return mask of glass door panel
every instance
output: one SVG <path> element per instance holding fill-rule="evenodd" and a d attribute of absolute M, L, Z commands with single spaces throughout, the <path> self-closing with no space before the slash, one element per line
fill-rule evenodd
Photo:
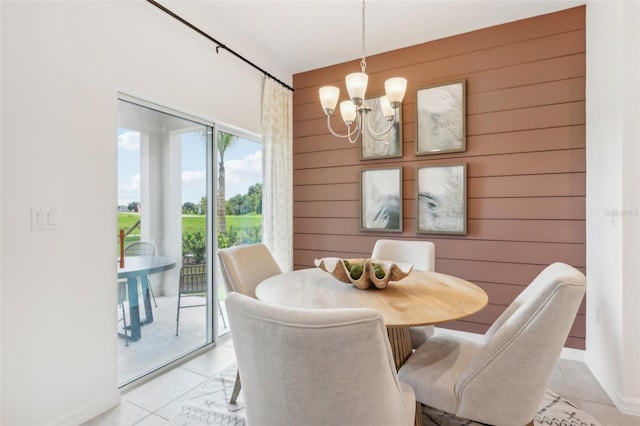
<path fill-rule="evenodd" d="M 232 132 L 218 131 L 216 144 L 217 148 L 218 212 L 217 243 L 219 249 L 238 245 L 262 242 L 262 143 L 238 135 Z M 218 298 L 220 302 L 220 309 L 225 320 L 224 301 L 226 294 L 225 286 L 221 284 L 218 288 Z M 219 336 L 229 330 L 219 323 L 218 332 Z M 223 282 L 218 269 L 219 283 Z"/>
<path fill-rule="evenodd" d="M 213 158 L 213 127 L 176 114 L 120 99 L 119 103 L 118 158 L 118 257 L 125 262 L 118 265 L 118 370 L 118 384 L 123 385 L 212 342 L 212 305 L 211 238 L 213 226 L 210 220 L 213 164 L 206 159 Z"/>

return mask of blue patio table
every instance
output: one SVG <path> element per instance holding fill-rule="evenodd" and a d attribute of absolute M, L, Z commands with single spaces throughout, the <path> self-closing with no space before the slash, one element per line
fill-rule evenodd
<path fill-rule="evenodd" d="M 138 341 L 141 337 L 141 325 L 148 324 L 153 322 L 153 314 L 150 297 L 148 275 L 165 271 L 175 267 L 176 261 L 168 257 L 160 256 L 125 256 L 123 268 L 118 267 L 118 279 L 127 279 L 128 294 L 129 302 L 131 341 Z M 144 307 L 146 317 L 144 321 L 140 321 L 140 311 L 137 285 L 138 277 L 141 283 Z"/>

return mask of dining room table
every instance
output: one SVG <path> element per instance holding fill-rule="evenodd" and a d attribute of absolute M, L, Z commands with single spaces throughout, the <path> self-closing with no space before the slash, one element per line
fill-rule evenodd
<path fill-rule="evenodd" d="M 479 311 L 487 305 L 488 297 L 485 291 L 477 285 L 457 277 L 440 273 L 417 270 L 413 270 L 403 279 L 396 281 L 390 281 L 384 290 L 373 287 L 366 289 L 360 289 L 351 284 L 340 281 L 328 272 L 318 268 L 298 270 L 277 275 L 262 281 L 257 287 L 255 292 L 257 299 L 273 304 L 297 308 L 317 309 L 338 308 L 372 308 L 379 312 L 385 322 L 396 368 L 399 369 L 412 352 L 409 328 L 413 326 L 434 325 L 454 321 L 471 315 Z"/>
<path fill-rule="evenodd" d="M 163 256 L 125 256 L 123 264 L 120 262 L 121 258 L 118 258 L 118 279 L 127 279 L 127 293 L 129 301 L 130 326 L 130 334 L 129 339 L 133 341 L 139 340 L 142 337 L 141 326 L 152 323 L 154 319 L 150 296 L 149 283 L 149 275 L 162 272 L 175 267 L 176 263 L 175 259 Z M 140 309 L 140 302 L 138 292 L 138 283 L 140 281 L 145 315 L 145 319 L 141 322 Z"/>

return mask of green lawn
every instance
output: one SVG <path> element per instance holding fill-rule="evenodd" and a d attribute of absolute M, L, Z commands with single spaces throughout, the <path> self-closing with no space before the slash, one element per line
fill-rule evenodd
<path fill-rule="evenodd" d="M 227 226 L 228 231 L 230 228 L 241 229 L 261 226 L 262 216 L 257 214 L 248 214 L 239 216 L 226 216 Z M 182 225 L 183 231 L 193 233 L 199 231 L 204 234 L 206 230 L 205 215 L 183 215 Z M 128 230 L 139 218 L 139 213 L 123 212 L 118 212 L 118 229 L 123 229 Z M 130 242 L 138 240 L 139 228 L 137 228 L 125 241 Z"/>

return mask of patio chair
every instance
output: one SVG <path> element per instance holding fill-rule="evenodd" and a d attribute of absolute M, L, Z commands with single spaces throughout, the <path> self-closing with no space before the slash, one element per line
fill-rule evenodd
<path fill-rule="evenodd" d="M 183 295 L 184 296 L 206 295 L 207 289 L 207 268 L 206 264 L 183 264 L 180 271 L 177 309 L 176 324 L 176 331 L 175 335 L 178 336 L 179 332 L 180 309 L 196 307 L 206 306 L 206 298 L 204 303 L 196 304 L 191 304 L 184 306 L 181 304 Z"/>
<path fill-rule="evenodd" d="M 150 242 L 138 241 L 139 242 L 134 242 L 126 246 L 124 250 L 124 256 L 157 256 L 157 249 L 156 245 Z M 158 307 L 152 287 L 149 282 L 149 290 L 153 300 L 155 307 Z"/>
<path fill-rule="evenodd" d="M 208 290 L 207 281 L 207 273 L 206 264 L 202 263 L 197 263 L 193 255 L 184 255 L 183 257 L 179 283 L 176 323 L 176 337 L 179 333 L 179 321 L 180 309 L 206 306 L 206 302 L 201 304 L 182 306 L 182 296 L 193 296 L 205 294 Z M 222 320 L 224 328 L 227 328 L 227 323 L 220 299 L 218 298 L 219 315 Z"/>

